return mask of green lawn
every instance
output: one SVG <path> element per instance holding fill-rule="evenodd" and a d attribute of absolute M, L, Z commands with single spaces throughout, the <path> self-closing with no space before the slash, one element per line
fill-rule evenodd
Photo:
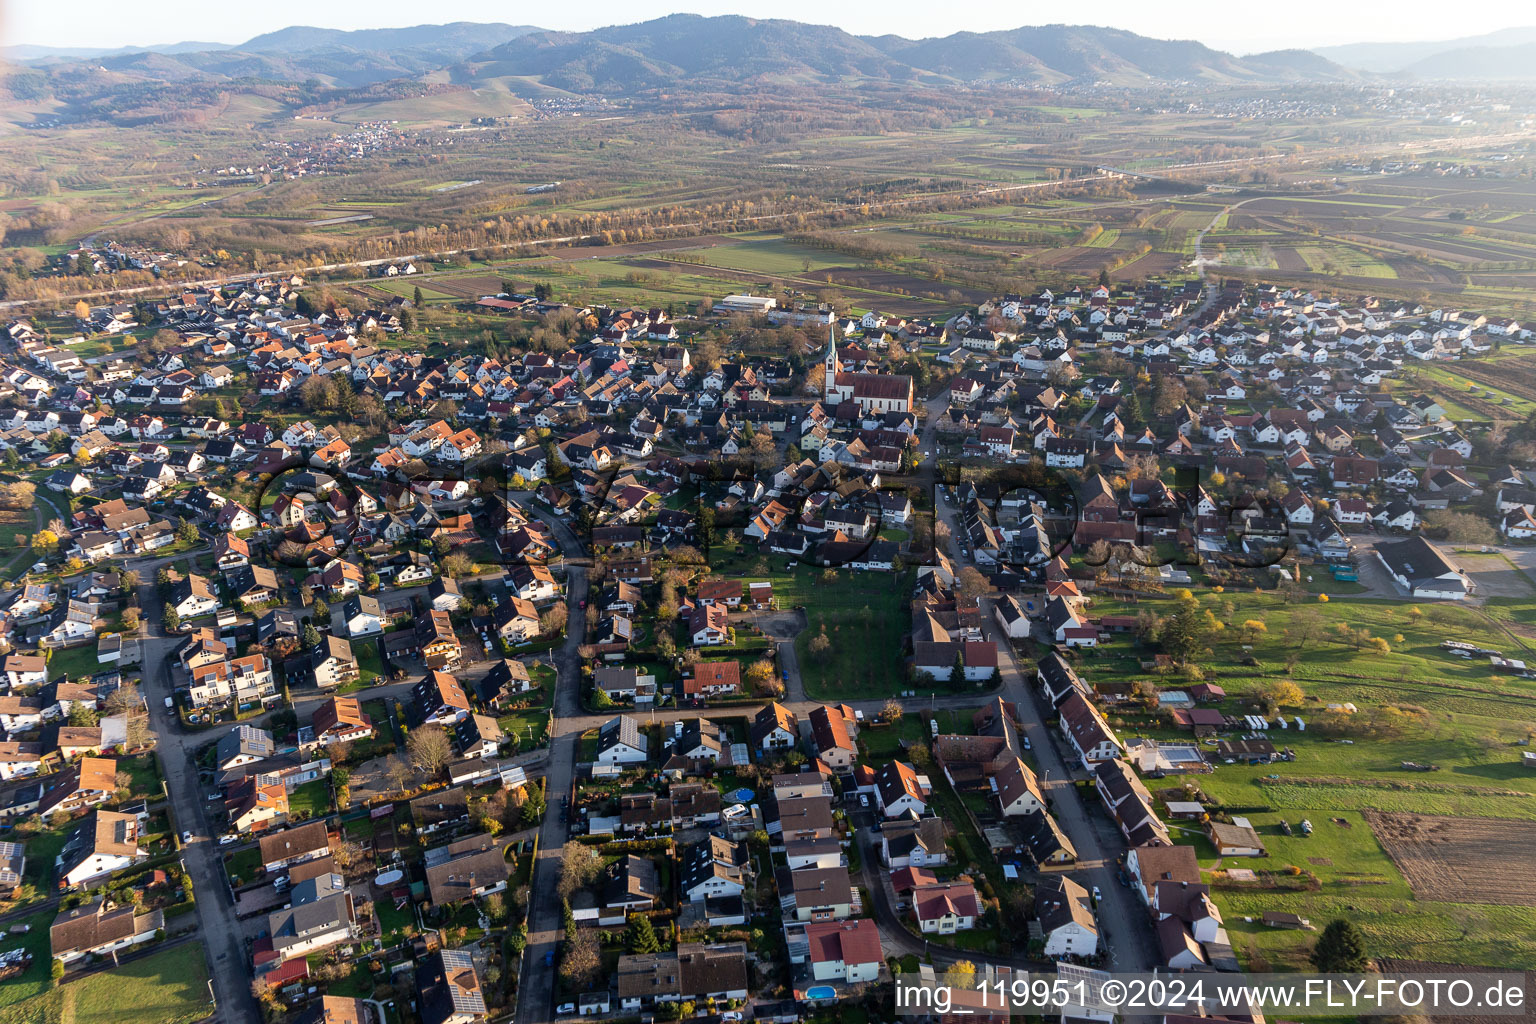
<path fill-rule="evenodd" d="M 101 669 L 97 656 L 96 644 L 92 642 L 81 646 L 52 650 L 48 656 L 49 678 L 62 674 L 73 680 L 88 677 Z"/>
<path fill-rule="evenodd" d="M 865 761 L 878 768 L 888 761 L 902 756 L 901 742 L 927 744 L 931 739 L 930 721 L 937 721 L 941 734 L 971 735 L 975 732 L 971 712 L 943 710 L 930 714 L 916 708 L 904 715 L 894 726 L 881 725 L 868 722 L 860 728 L 858 742 L 866 751 Z"/>
<path fill-rule="evenodd" d="M 160 799 L 163 795 L 158 767 L 153 753 L 146 753 L 130 758 L 121 758 L 117 760 L 117 768 L 131 777 L 129 787 L 132 798 Z"/>
<path fill-rule="evenodd" d="M 331 804 L 330 779 L 326 778 L 318 778 L 300 786 L 289 793 L 290 817 L 295 818 L 316 818 L 330 814 Z"/>
<path fill-rule="evenodd" d="M 9 924 L 27 924 L 31 930 L 25 935 L 4 934 L 0 939 L 0 951 L 8 951 L 24 947 L 33 954 L 33 962 L 25 972 L 0 984 L 0 1023 L 9 1024 L 13 1020 L 29 1020 L 34 1018 L 13 1015 L 35 997 L 48 991 L 50 984 L 51 947 L 49 930 L 58 913 L 57 909 L 46 909 L 24 918 L 14 920 Z M 31 849 L 29 844 L 29 861 Z"/>
<path fill-rule="evenodd" d="M 254 845 L 237 851 L 226 856 L 225 866 L 228 873 L 232 878 L 238 879 L 238 884 L 245 884 L 255 879 L 262 866 L 259 845 Z"/>
<path fill-rule="evenodd" d="M 383 673 L 383 668 L 377 645 L 373 638 L 354 645 L 354 654 L 358 661 L 359 673 L 359 681 L 362 686 L 373 685 Z"/>
<path fill-rule="evenodd" d="M 116 1024 L 129 1020 L 137 1024 L 187 1024 L 204 1018 L 210 1011 L 203 944 L 190 941 L 164 951 L 0 1008 L 0 1024 L 65 1024 Z M 43 985 L 47 985 L 48 959 L 42 957 Z M 0 987 L 1 994 L 18 985 L 14 980 Z M 47 928 L 41 932 L 46 950 Z"/>

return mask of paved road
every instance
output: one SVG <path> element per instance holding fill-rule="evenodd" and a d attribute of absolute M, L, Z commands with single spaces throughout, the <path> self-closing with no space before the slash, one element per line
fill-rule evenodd
<path fill-rule="evenodd" d="M 1028 681 L 1033 679 L 1033 666 L 1020 666 L 1009 640 L 998 626 L 988 601 L 983 599 L 983 632 L 998 645 L 1003 698 L 1015 704 L 1023 733 L 1029 739 L 1036 768 L 1053 813 L 1077 850 L 1079 860 L 1068 874 L 1085 887 L 1099 886 L 1104 898 L 1098 909 L 1101 935 L 1111 952 L 1111 965 L 1118 970 L 1149 970 L 1158 960 L 1146 910 L 1132 890 L 1118 885 L 1118 857 L 1124 848 L 1122 837 L 1101 811 L 1091 789 L 1087 799 L 1071 780 L 1087 776 L 1078 764 L 1076 773 L 1062 751 L 1059 734 L 1044 724 L 1050 712 Z M 947 501 L 936 501 L 936 514 L 955 538 L 961 536 L 954 506 Z M 966 561 L 957 556 L 954 563 L 957 571 Z"/>
<path fill-rule="evenodd" d="M 154 561 L 140 589 L 140 603 L 144 610 L 142 689 L 150 710 L 150 720 L 165 777 L 176 831 L 191 830 L 195 840 L 184 849 L 182 859 L 192 879 L 196 900 L 196 909 L 218 1007 L 214 1020 L 242 1023 L 262 1019 L 250 989 L 249 958 L 223 876 L 218 847 L 207 818 L 205 796 L 191 753 L 209 740 L 208 735 L 184 732 L 178 720 L 164 713 L 164 698 L 173 694 L 173 680 L 167 663 L 185 638 L 165 635 L 159 626 L 162 604 L 153 582 L 152 569 L 192 555 Z"/>
<path fill-rule="evenodd" d="M 555 968 L 543 962 L 561 936 L 562 905 L 557 891 L 561 851 L 570 834 L 561 807 L 563 799 L 572 792 L 581 733 L 591 726 L 580 708 L 580 647 L 583 641 L 585 620 L 582 606 L 588 591 L 586 568 L 575 562 L 584 555 L 578 538 L 565 522 L 529 504 L 553 530 L 567 559 L 568 636 L 565 644 L 553 654 L 558 677 L 554 701 L 555 718 L 546 773 L 547 812 L 541 825 L 538 855 L 532 872 L 529 914 L 529 939 L 520 968 L 517 1015 L 526 1024 L 538 1024 L 554 1017 Z"/>

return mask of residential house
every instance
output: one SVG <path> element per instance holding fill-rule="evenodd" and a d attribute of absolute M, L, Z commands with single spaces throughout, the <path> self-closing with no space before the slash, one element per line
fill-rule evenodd
<path fill-rule="evenodd" d="M 54 875 L 61 887 L 70 888 L 89 887 L 118 871 L 128 868 L 149 854 L 139 848 L 140 823 L 137 816 L 97 808 L 70 832 L 56 859 Z"/>
<path fill-rule="evenodd" d="M 164 915 L 159 909 L 140 914 L 134 905 L 113 906 L 102 895 L 91 901 L 59 913 L 50 929 L 50 946 L 52 957 L 67 966 L 74 964 L 88 956 L 106 957 L 127 949 L 153 941 L 164 926 Z"/>
<path fill-rule="evenodd" d="M 374 726 L 369 716 L 362 712 L 360 700 L 349 696 L 335 696 L 328 699 L 317 708 L 312 717 L 311 727 L 316 743 L 323 747 L 338 743 L 353 742 L 372 738 L 375 734 Z"/>
<path fill-rule="evenodd" d="M 1036 886 L 1034 907 L 1045 941 L 1042 955 L 1052 958 L 1092 956 L 1098 952 L 1099 934 L 1088 892 L 1080 885 L 1064 875 L 1045 875 Z"/>
<path fill-rule="evenodd" d="M 819 982 L 839 982 L 847 984 L 858 984 L 877 981 L 884 962 L 880 932 L 875 922 L 869 919 L 807 923 L 803 928 L 803 936 L 808 947 L 807 958 L 812 979 Z"/>
<path fill-rule="evenodd" d="M 418 725 L 435 725 L 451 727 L 468 716 L 472 709 L 468 698 L 456 678 L 447 672 L 430 670 L 422 681 L 416 684 L 412 691 L 413 708 Z"/>
<path fill-rule="evenodd" d="M 487 1019 L 489 1013 L 473 958 L 467 950 L 443 949 L 427 956 L 416 968 L 415 979 L 417 1012 L 423 1024 L 470 1024 Z"/>
<path fill-rule="evenodd" d="M 286 867 L 329 855 L 330 851 L 329 836 L 326 824 L 321 821 L 315 821 L 263 836 L 259 844 L 259 857 L 264 868 L 269 874 Z"/>
<path fill-rule="evenodd" d="M 750 731 L 752 745 L 763 754 L 770 754 L 792 748 L 799 742 L 798 722 L 795 715 L 789 709 L 775 701 L 760 710 L 754 717 Z"/>
<path fill-rule="evenodd" d="M 953 882 L 927 886 L 914 890 L 911 897 L 913 908 L 921 933 L 947 935 L 973 928 L 981 913 L 980 902 L 974 886 L 968 882 Z"/>
<path fill-rule="evenodd" d="M 610 720 L 600 728 L 596 757 L 597 763 L 611 766 L 620 765 L 643 764 L 648 758 L 648 737 L 640 732 L 636 719 L 628 715 L 620 715 Z"/>

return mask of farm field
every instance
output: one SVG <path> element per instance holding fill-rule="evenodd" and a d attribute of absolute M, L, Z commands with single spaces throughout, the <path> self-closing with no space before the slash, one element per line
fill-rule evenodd
<path fill-rule="evenodd" d="M 1535 866 L 1525 860 L 1536 853 L 1536 825 L 1477 818 L 1455 818 L 1370 812 L 1366 817 L 1375 833 L 1406 878 L 1417 898 L 1431 901 L 1487 903 L 1497 905 L 1536 906 Z"/>

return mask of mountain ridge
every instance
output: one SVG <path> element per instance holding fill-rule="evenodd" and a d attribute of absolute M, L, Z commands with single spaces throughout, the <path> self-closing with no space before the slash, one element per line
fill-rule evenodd
<path fill-rule="evenodd" d="M 679 14 L 630 25 L 605 27 L 585 33 L 537 32 L 517 37 L 472 59 L 500 73 L 531 75 L 558 86 L 579 91 L 624 92 L 673 84 L 683 74 L 727 81 L 748 81 L 761 77 L 844 77 L 852 73 L 871 79 L 939 78 L 955 82 L 1016 81 L 1047 85 L 1071 81 L 1104 81 L 1125 85 L 1182 80 L 1241 83 L 1283 82 L 1303 77 L 1348 81 L 1358 74 L 1302 50 L 1294 60 L 1306 70 L 1293 73 L 1271 55 L 1236 57 L 1189 40 L 1158 40 L 1122 30 L 1088 26 L 1050 25 L 913 40 L 893 35 L 860 37 L 835 27 L 776 19 Z"/>
<path fill-rule="evenodd" d="M 1536 25 L 1501 30 L 1484 34 L 1437 40 L 1401 42 L 1365 42 L 1327 46 L 1309 47 L 1310 51 L 1324 58 L 1361 71 L 1386 74 L 1409 73 L 1412 67 L 1441 55 L 1477 48 L 1499 49 L 1536 43 Z"/>

